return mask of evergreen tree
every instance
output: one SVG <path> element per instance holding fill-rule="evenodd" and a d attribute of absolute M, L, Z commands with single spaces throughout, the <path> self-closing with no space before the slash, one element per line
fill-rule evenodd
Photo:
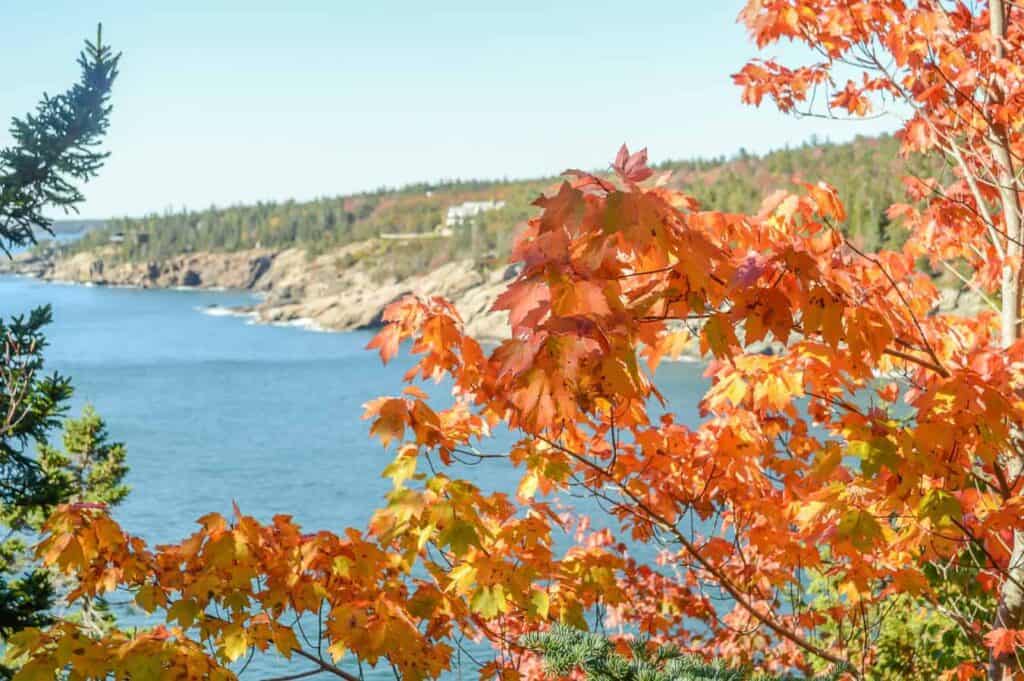
<path fill-rule="evenodd" d="M 62 441 L 63 451 L 48 444 L 40 446 L 39 464 L 45 474 L 61 482 L 65 490 L 70 492 L 68 500 L 73 502 L 115 505 L 124 499 L 128 492 L 128 487 L 121 482 L 127 472 L 125 447 L 122 443 L 110 443 L 105 423 L 91 405 L 86 405 L 79 418 L 65 421 Z"/>
<path fill-rule="evenodd" d="M 697 656 L 684 654 L 674 645 L 652 646 L 647 639 L 639 638 L 632 641 L 630 647 L 631 654 L 628 658 L 616 652 L 614 644 L 607 637 L 562 625 L 555 625 L 548 632 L 528 634 L 522 641 L 524 646 L 541 654 L 552 678 L 562 678 L 575 671 L 583 671 L 588 681 L 796 681 L 796 677 L 752 674 L 745 670 L 726 666 L 719 662 L 709 662 Z M 830 681 L 840 678 L 842 669 L 827 676 L 816 677 L 821 681 Z"/>
<path fill-rule="evenodd" d="M 32 568 L 33 562 L 31 543 L 42 527 L 54 502 L 102 504 L 112 506 L 122 502 L 129 490 L 123 479 L 128 472 L 125 444 L 110 441 L 105 422 L 88 404 L 79 418 L 64 420 L 61 449 L 44 442 L 38 443 L 38 457 L 32 462 L 38 466 L 41 483 L 55 491 L 55 499 L 31 504 L 13 504 L 0 509 L 0 525 L 7 528 L 7 539 L 0 543 L 0 567 L 5 574 L 21 570 L 33 585 L 37 583 L 50 598 L 62 591 L 61 584 L 53 582 L 52 575 Z M 102 630 L 111 620 L 106 603 L 86 601 L 77 617 L 94 630 Z M 24 621 L 15 623 L 21 626 L 46 622 L 51 604 L 37 597 L 30 602 L 34 609 L 24 609 Z"/>
<path fill-rule="evenodd" d="M 64 453 L 48 445 L 49 436 L 60 424 L 73 390 L 68 379 L 57 374 L 44 375 L 45 326 L 51 321 L 51 309 L 46 305 L 0 323 L 0 522 L 8 528 L 7 538 L 0 546 L 0 637 L 6 639 L 14 630 L 46 622 L 58 588 L 50 574 L 32 564 L 27 542 L 54 505 L 70 501 L 98 501 L 116 504 L 127 492 L 121 481 L 125 472 L 123 446 L 108 444 L 103 422 L 88 408 L 81 420 L 65 423 Z M 52 233 L 52 222 L 42 211 L 57 208 L 70 213 L 83 198 L 77 184 L 93 178 L 108 155 L 97 148 L 109 124 L 109 97 L 120 57 L 103 44 L 99 28 L 95 42 L 88 41 L 79 58 L 81 79 L 66 92 L 52 97 L 44 94 L 34 113 L 11 120 L 12 146 L 0 150 L 0 248 L 10 255 L 11 249 L 34 243 L 40 232 Z"/>
<path fill-rule="evenodd" d="M 108 127 L 110 110 L 109 97 L 112 84 L 117 75 L 119 58 L 102 42 L 101 27 L 94 43 L 88 41 L 78 60 L 81 70 L 81 80 L 64 93 L 53 97 L 44 94 L 34 113 L 12 119 L 10 132 L 15 144 L 0 151 L 0 247 L 7 251 L 12 247 L 34 243 L 40 230 L 52 233 L 52 221 L 41 213 L 46 208 L 59 208 L 67 212 L 73 211 L 84 198 L 76 184 L 93 178 L 109 154 L 97 149 Z"/>
<path fill-rule="evenodd" d="M 431 186 L 421 185 L 299 202 L 294 200 L 165 212 L 161 215 L 113 219 L 67 247 L 72 254 L 103 249 L 102 258 L 109 263 L 158 261 L 192 251 L 226 252 L 259 247 L 275 249 L 298 247 L 316 255 L 387 233 L 427 233 L 444 223 L 447 208 L 467 201 L 504 200 L 504 208 L 482 213 L 457 229 L 452 239 L 440 239 L 430 246 L 438 260 L 474 259 L 480 262 L 505 262 L 517 230 L 538 211 L 533 203 L 539 194 L 557 185 L 557 177 L 528 180 L 451 182 Z M 785 149 L 758 156 L 664 162 L 658 170 L 674 172 L 668 184 L 694 196 L 706 209 L 755 214 L 764 197 L 780 189 L 792 189 L 794 176 L 812 182 L 827 175 L 846 204 L 850 218 L 839 227 L 865 248 L 900 245 L 905 236 L 901 228 L 889 224 L 883 208 L 905 199 L 903 175 L 935 175 L 935 159 L 898 157 L 899 141 L 891 136 L 862 138 L 846 143 Z M 359 260 L 372 269 L 387 273 L 395 267 L 408 272 L 423 272 L 422 241 L 408 247 L 364 254 Z M 124 234 L 123 242 L 111 243 L 111 235 Z"/>

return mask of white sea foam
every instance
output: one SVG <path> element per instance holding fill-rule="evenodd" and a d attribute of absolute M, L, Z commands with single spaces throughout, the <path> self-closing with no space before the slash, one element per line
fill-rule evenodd
<path fill-rule="evenodd" d="M 332 331 L 322 326 L 312 319 L 305 317 L 280 321 L 269 321 L 261 319 L 257 312 L 250 309 L 242 309 L 217 305 L 196 306 L 194 309 L 205 315 L 217 317 L 234 317 L 245 318 L 245 325 L 266 325 L 278 327 L 298 328 L 306 331 L 327 333 Z"/>
<path fill-rule="evenodd" d="M 216 305 L 209 305 L 207 306 L 197 306 L 194 309 L 205 315 L 219 317 L 239 317 L 251 319 L 256 319 L 256 313 L 252 311 Z"/>
<path fill-rule="evenodd" d="M 250 324 L 265 323 L 271 326 L 284 327 L 299 328 L 303 330 L 315 332 L 329 332 L 330 330 L 323 327 L 314 320 L 310 318 L 303 317 L 290 320 L 282 321 L 261 322 L 257 319 L 251 319 L 246 323 Z"/>
<path fill-rule="evenodd" d="M 96 288 L 123 289 L 144 290 L 146 288 L 135 284 L 113 283 L 106 282 L 100 283 L 89 281 L 80 281 L 68 279 L 45 279 L 29 275 L 19 274 L 15 274 L 15 276 L 30 278 L 44 282 L 49 285 L 62 286 Z"/>

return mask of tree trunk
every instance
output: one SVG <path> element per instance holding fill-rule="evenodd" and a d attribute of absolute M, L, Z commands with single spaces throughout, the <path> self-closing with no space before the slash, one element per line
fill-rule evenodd
<path fill-rule="evenodd" d="M 1002 297 L 1001 340 L 1003 347 L 1009 347 L 1021 337 L 1021 275 L 1020 260 L 1022 253 L 1021 209 L 1016 179 L 1006 131 L 994 124 L 990 147 L 997 166 L 1000 200 L 1006 232 L 1008 264 L 1003 266 L 1001 288 Z M 1024 529 L 1014 529 L 1010 562 L 999 595 L 993 628 L 1024 629 Z M 1004 58 L 1004 48 L 1001 42 L 1006 33 L 1006 8 L 1004 0 L 993 0 L 990 4 L 990 31 L 997 40 L 995 59 Z M 991 681 L 1005 681 L 1020 669 L 1013 653 L 1006 655 L 990 655 L 988 675 Z M 1012 485 L 1022 472 L 1022 454 L 1013 447 L 1001 459 L 1006 478 Z M 995 83 L 997 97 L 1002 97 L 1001 87 Z"/>

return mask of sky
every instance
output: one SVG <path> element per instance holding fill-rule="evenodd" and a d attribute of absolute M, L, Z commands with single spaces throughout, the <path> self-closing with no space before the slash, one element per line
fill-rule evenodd
<path fill-rule="evenodd" d="M 649 148 L 652 160 L 732 155 L 740 149 L 759 152 L 802 143 L 813 135 L 837 141 L 896 128 L 894 118 L 847 123 L 783 116 L 767 104 L 758 109 L 743 105 L 730 76 L 757 52 L 736 20 L 741 0 L 634 0 L 630 1 L 524 0 L 505 2 L 438 0 L 299 0 L 268 2 L 257 0 L 15 0 L 0 3 L 0 24 L 7 29 L 0 45 L 0 63 L 11 65 L 0 93 L 0 118 L 30 111 L 42 92 L 60 92 L 77 77 L 76 54 L 102 20 L 105 39 L 123 53 L 107 147 L 112 155 L 99 177 L 87 186 L 81 217 L 100 218 L 271 200 L 304 199 L 449 178 L 519 178 L 555 174 L 568 167 L 605 168 L 620 144 Z M 794 50 L 775 47 L 761 56 L 794 57 Z M 11 141 L 3 125 L 0 146 Z"/>

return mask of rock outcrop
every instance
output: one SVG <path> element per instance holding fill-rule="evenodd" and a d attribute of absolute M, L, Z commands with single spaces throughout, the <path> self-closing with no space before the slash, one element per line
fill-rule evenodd
<path fill-rule="evenodd" d="M 426 296 L 442 295 L 452 300 L 466 321 L 468 330 L 482 340 L 492 341 L 507 337 L 507 314 L 492 312 L 490 308 L 510 275 L 510 268 L 483 270 L 469 261 L 451 262 L 424 273 L 401 279 L 381 275 L 377 268 L 362 265 L 359 256 L 368 246 L 356 243 L 315 257 L 298 248 L 275 251 L 262 249 L 230 253 L 188 253 L 157 262 L 117 262 L 110 250 L 102 249 L 55 260 L 26 260 L 11 267 L 15 271 L 51 280 L 146 288 L 190 287 L 251 290 L 262 295 L 262 300 L 248 312 L 264 323 L 301 322 L 327 330 L 348 330 L 380 326 L 384 307 L 408 293 Z"/>
<path fill-rule="evenodd" d="M 180 286 L 218 288 L 252 289 L 255 283 L 267 270 L 274 254 L 268 251 L 249 251 L 234 253 L 205 253 L 185 254 L 157 262 L 117 262 L 110 250 L 100 249 L 50 261 L 39 275 L 52 280 L 149 288 L 167 288 Z"/>
<path fill-rule="evenodd" d="M 23 252 L 14 255 L 11 259 L 0 254 L 0 274 L 16 274 L 39 277 L 43 276 L 50 266 L 50 262 L 46 257 L 42 257 L 30 252 Z"/>
<path fill-rule="evenodd" d="M 291 249 L 278 253 L 270 267 L 259 279 L 253 288 L 267 295 L 254 311 L 259 320 L 266 322 L 306 321 L 320 328 L 336 330 L 372 328 L 380 324 L 384 309 L 392 302 L 409 293 L 425 296 L 440 295 L 452 300 L 466 321 L 469 331 L 480 339 L 493 340 L 507 337 L 507 317 L 502 313 L 490 312 L 490 306 L 501 290 L 502 272 L 481 272 L 469 261 L 448 262 L 432 271 L 400 280 L 381 276 L 373 270 L 356 265 L 343 268 L 338 251 L 311 258 L 302 251 Z"/>
<path fill-rule="evenodd" d="M 229 253 L 188 253 L 157 262 L 139 263 L 117 262 L 112 251 L 102 249 L 55 260 L 28 254 L 18 254 L 5 270 L 52 280 L 148 288 L 193 287 L 249 290 L 261 294 L 260 303 L 241 310 L 263 323 L 302 323 L 316 328 L 339 331 L 379 327 L 384 309 L 392 302 L 411 292 L 423 296 L 444 296 L 453 302 L 465 321 L 469 333 L 483 341 L 497 341 L 509 336 L 507 313 L 492 311 L 493 303 L 518 271 L 515 265 L 487 271 L 469 260 L 450 262 L 430 271 L 399 279 L 382 275 L 380 267 L 364 256 L 373 249 L 373 242 L 355 243 L 314 257 L 298 247 L 277 251 L 261 249 Z M 944 290 L 936 311 L 971 315 L 987 303 L 978 295 L 968 291 Z M 769 353 L 781 350 L 776 343 L 760 344 L 754 351 Z"/>

